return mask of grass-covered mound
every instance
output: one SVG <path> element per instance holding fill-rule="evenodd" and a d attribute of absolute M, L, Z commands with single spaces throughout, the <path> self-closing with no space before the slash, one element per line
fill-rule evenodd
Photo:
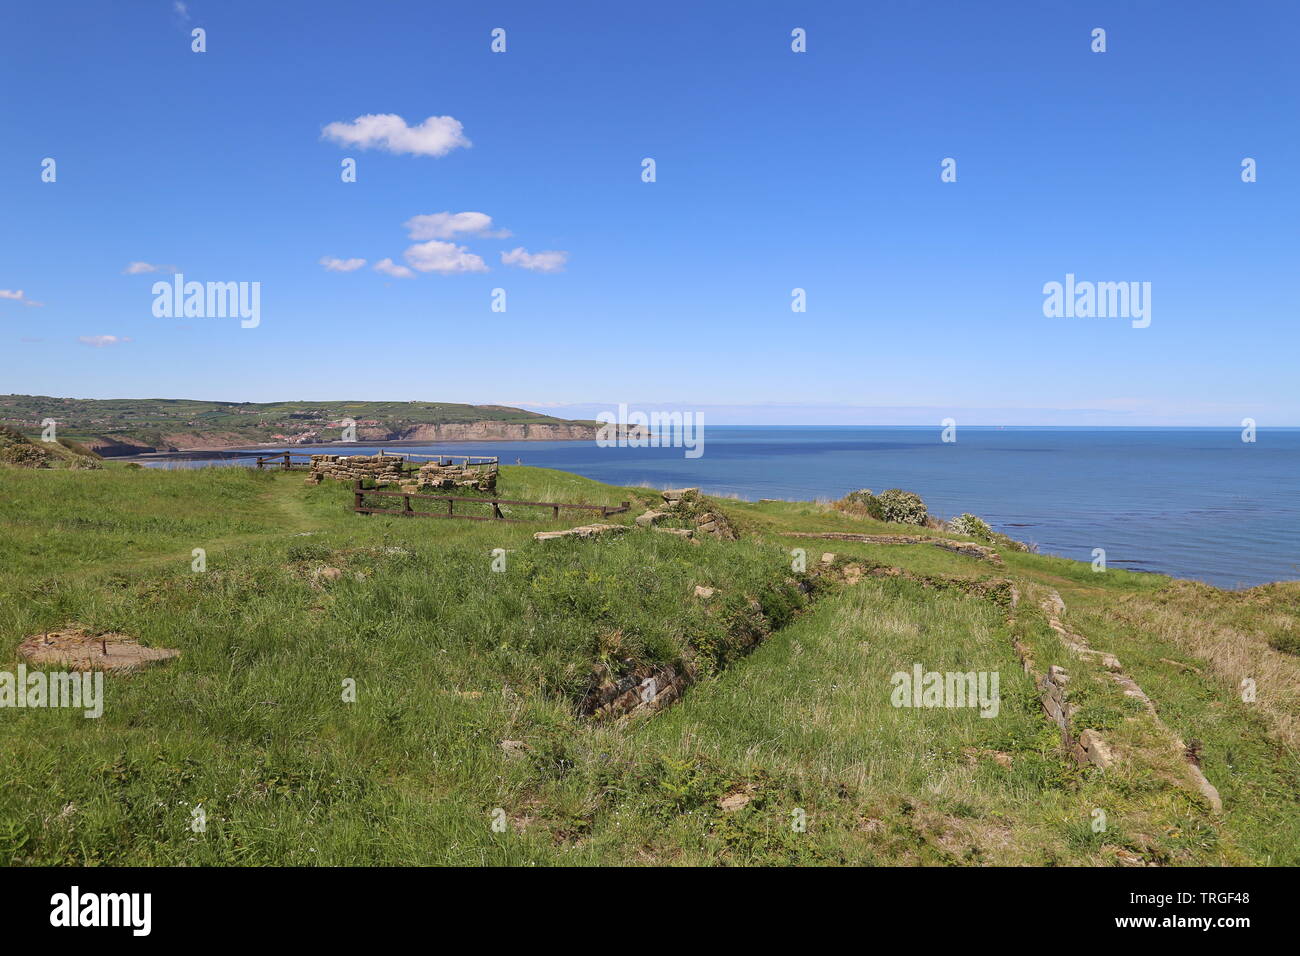
<path fill-rule="evenodd" d="M 0 464 L 26 468 L 67 468 L 92 470 L 100 468 L 101 456 L 80 443 L 66 438 L 48 442 L 31 440 L 21 432 L 8 426 L 0 426 Z"/>

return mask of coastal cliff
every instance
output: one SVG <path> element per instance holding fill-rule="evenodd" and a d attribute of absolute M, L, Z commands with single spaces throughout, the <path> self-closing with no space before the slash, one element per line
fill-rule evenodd
<path fill-rule="evenodd" d="M 22 395 L 0 396 L 0 424 L 34 436 L 53 421 L 60 435 L 73 438 L 102 455 L 116 457 L 155 452 L 210 450 L 261 445 L 309 445 L 345 440 L 349 431 L 359 441 L 468 441 L 593 440 L 600 425 L 595 421 L 567 420 L 504 405 L 476 405 L 422 401 L 222 402 L 182 399 L 78 399 Z"/>

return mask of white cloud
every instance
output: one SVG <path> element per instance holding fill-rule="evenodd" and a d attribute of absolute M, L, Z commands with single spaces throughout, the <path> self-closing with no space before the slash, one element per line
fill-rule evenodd
<path fill-rule="evenodd" d="M 82 336 L 78 337 L 78 341 L 82 344 L 92 347 L 99 348 L 107 347 L 131 342 L 133 340 L 129 337 L 122 337 L 111 335 L 97 335 L 95 336 Z"/>
<path fill-rule="evenodd" d="M 7 299 L 22 302 L 25 306 L 42 307 L 44 303 L 32 300 L 26 297 L 23 290 L 14 290 L 0 289 L 0 299 Z"/>
<path fill-rule="evenodd" d="M 524 247 L 518 247 L 513 250 L 501 253 L 501 260 L 503 264 L 516 266 L 533 271 L 548 273 L 553 273 L 562 271 L 568 259 L 568 253 L 564 251 L 552 250 L 535 253 L 529 253 Z"/>
<path fill-rule="evenodd" d="M 179 0 L 174 0 L 173 5 L 173 9 L 176 14 L 186 20 L 190 20 L 190 15 L 188 11 L 187 4 Z"/>
<path fill-rule="evenodd" d="M 512 234 L 507 230 L 492 231 L 492 218 L 480 212 L 467 211 L 458 213 L 445 212 L 413 216 L 403 224 L 408 231 L 409 238 L 418 240 L 441 239 L 453 239 L 459 234 L 489 238 L 506 238 Z"/>
<path fill-rule="evenodd" d="M 466 248 L 453 243 L 434 240 L 409 247 L 404 254 L 405 259 L 414 268 L 422 272 L 437 272 L 443 274 L 470 272 L 485 272 L 489 270 L 480 256 L 468 252 Z"/>
<path fill-rule="evenodd" d="M 408 268 L 401 265 L 395 264 L 391 258 L 385 258 L 376 263 L 373 268 L 377 271 L 398 278 L 410 278 L 414 277 L 414 273 Z"/>
<path fill-rule="evenodd" d="M 390 152 L 441 157 L 455 149 L 473 145 L 464 135 L 462 123 L 450 116 L 430 116 L 417 126 L 408 126 L 405 120 L 395 114 L 367 114 L 348 122 L 332 122 L 323 128 L 323 137 L 346 146 L 354 146 L 362 149 L 379 148 Z"/>
<path fill-rule="evenodd" d="M 176 266 L 172 265 L 153 264 L 141 261 L 130 262 L 123 272 L 124 275 L 133 275 L 160 272 L 168 272 L 174 274 L 179 271 Z"/>
<path fill-rule="evenodd" d="M 363 258 L 350 258 L 345 260 L 329 256 L 324 256 L 319 260 L 319 264 L 329 271 L 340 272 L 349 272 L 357 270 L 365 266 L 367 260 Z"/>

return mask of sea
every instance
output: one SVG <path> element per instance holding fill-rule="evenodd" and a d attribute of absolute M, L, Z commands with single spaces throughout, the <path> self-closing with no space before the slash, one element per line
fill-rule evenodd
<path fill-rule="evenodd" d="M 1240 429 L 1204 428 L 961 427 L 949 442 L 936 427 L 770 426 L 710 426 L 704 431 L 701 455 L 683 447 L 600 447 L 593 441 L 452 442 L 287 446 L 282 450 L 372 454 L 380 448 L 407 453 L 499 456 L 501 461 L 564 470 L 616 485 L 696 486 L 706 493 L 746 499 L 836 499 L 855 489 L 903 488 L 921 495 L 932 514 L 945 519 L 969 511 L 1016 539 L 1036 544 L 1040 552 L 1089 562 L 1103 548 L 1108 566 L 1195 579 L 1229 589 L 1300 577 L 1300 429 L 1261 429 L 1247 442 Z M 220 460 L 137 459 L 156 468 L 251 463 L 233 450 Z"/>

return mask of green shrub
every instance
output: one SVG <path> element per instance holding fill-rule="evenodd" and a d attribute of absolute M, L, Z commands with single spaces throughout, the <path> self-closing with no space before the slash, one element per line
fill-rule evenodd
<path fill-rule="evenodd" d="M 895 488 L 886 490 L 876 497 L 884 521 L 919 525 L 925 525 L 927 517 L 927 511 L 923 500 L 916 494 Z"/>
<path fill-rule="evenodd" d="M 964 513 L 949 521 L 949 530 L 958 535 L 986 540 L 992 540 L 993 532 L 989 525 L 977 516 L 969 513 Z"/>
<path fill-rule="evenodd" d="M 23 445 L 30 443 L 26 436 L 16 429 L 6 425 L 0 425 L 0 446 L 15 444 Z"/>
<path fill-rule="evenodd" d="M 862 489 L 849 493 L 832 505 L 838 510 L 853 514 L 863 515 L 880 521 L 924 525 L 927 519 L 927 512 L 923 501 L 918 495 L 895 488 L 886 490 L 876 495 L 869 489 Z"/>
<path fill-rule="evenodd" d="M 51 455 L 43 449 L 29 443 L 23 444 L 11 444 L 0 448 L 0 461 L 21 467 L 30 468 L 50 468 Z"/>
<path fill-rule="evenodd" d="M 851 492 L 835 503 L 834 507 L 838 510 L 853 514 L 865 515 L 876 520 L 884 520 L 878 497 L 869 489 L 862 489 Z"/>

